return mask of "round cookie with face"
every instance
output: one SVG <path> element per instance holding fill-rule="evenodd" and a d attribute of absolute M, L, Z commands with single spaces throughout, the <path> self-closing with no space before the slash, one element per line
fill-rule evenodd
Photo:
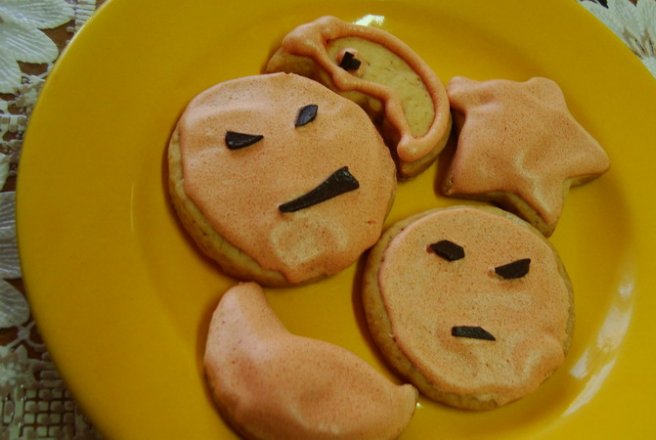
<path fill-rule="evenodd" d="M 563 362 L 569 347 L 574 318 L 571 284 L 557 253 L 539 231 L 514 215 L 493 207 L 456 206 L 426 212 L 397 223 L 388 230 L 370 253 L 365 269 L 363 296 L 366 318 L 374 340 L 389 363 L 427 397 L 460 408 L 477 410 L 494 408 L 516 400 L 538 388 Z"/>
<path fill-rule="evenodd" d="M 396 183 L 394 162 L 382 139 L 364 111 L 355 104 L 313 81 L 297 75 L 280 73 L 245 77 L 221 83 L 201 93 L 191 101 L 180 118 L 169 145 L 169 183 L 172 202 L 181 222 L 203 252 L 218 263 L 225 273 L 237 278 L 257 281 L 265 285 L 283 285 L 303 283 L 338 272 L 353 263 L 363 252 L 377 241 L 393 199 Z"/>

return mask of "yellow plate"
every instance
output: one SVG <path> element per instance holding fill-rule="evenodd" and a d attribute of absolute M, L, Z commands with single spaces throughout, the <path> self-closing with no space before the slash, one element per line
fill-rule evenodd
<path fill-rule="evenodd" d="M 353 20 L 369 16 L 414 47 L 445 81 L 457 74 L 479 79 L 502 78 L 521 80 L 539 74 L 559 81 L 574 114 L 607 149 L 613 168 L 602 178 L 572 191 L 553 241 L 567 266 L 575 287 L 577 323 L 572 349 L 565 365 L 535 393 L 508 407 L 482 414 L 457 411 L 422 400 L 403 438 L 651 438 L 656 432 L 652 414 L 656 404 L 655 343 L 656 281 L 652 263 L 656 246 L 656 211 L 652 192 L 655 157 L 653 123 L 656 118 L 656 83 L 624 45 L 573 0 L 547 1 L 534 0 L 433 2 L 429 0 L 304 2 L 296 0 L 270 2 L 161 0 L 157 1 L 114 0 L 105 5 L 73 41 L 50 76 L 28 130 L 18 184 L 18 231 L 25 278 L 35 317 L 57 365 L 89 416 L 109 439 L 214 439 L 234 436 L 218 416 L 205 389 L 200 361 L 209 314 L 231 282 L 200 256 L 179 227 L 168 204 L 163 178 L 165 145 L 177 117 L 192 96 L 216 82 L 258 72 L 271 50 L 288 29 L 326 13 Z M 272 306 L 292 332 L 337 343 L 389 374 L 366 339 L 354 283 L 355 266 L 327 280 L 307 287 L 267 292 Z M 435 168 L 401 187 L 389 223 L 413 213 L 450 202 L 434 195 Z"/>

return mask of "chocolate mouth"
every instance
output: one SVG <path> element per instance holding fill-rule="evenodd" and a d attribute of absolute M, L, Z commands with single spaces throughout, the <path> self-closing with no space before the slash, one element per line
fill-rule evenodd
<path fill-rule="evenodd" d="M 279 211 L 285 213 L 298 211 L 323 202 L 345 193 L 355 190 L 359 188 L 359 183 L 355 177 L 349 172 L 348 167 L 345 166 L 335 171 L 325 180 L 308 192 L 294 199 L 279 205 Z"/>
<path fill-rule="evenodd" d="M 495 336 L 490 333 L 486 330 L 479 326 L 454 326 L 451 330 L 451 335 L 455 337 L 459 337 L 492 341 L 496 340 Z"/>

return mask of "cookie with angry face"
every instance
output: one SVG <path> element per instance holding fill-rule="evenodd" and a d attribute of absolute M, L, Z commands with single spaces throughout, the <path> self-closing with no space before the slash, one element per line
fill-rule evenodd
<path fill-rule="evenodd" d="M 380 237 L 385 218 L 391 205 L 396 185 L 394 162 L 380 136 L 364 111 L 354 103 L 337 95 L 318 83 L 297 75 L 280 73 L 239 78 L 221 83 L 201 93 L 191 101 L 180 118 L 169 145 L 169 183 L 172 202 L 182 224 L 205 254 L 216 261 L 227 274 L 242 279 L 254 280 L 266 285 L 283 285 L 303 283 L 338 272 L 351 264 Z"/>
<path fill-rule="evenodd" d="M 562 364 L 569 347 L 574 317 L 571 284 L 557 253 L 540 232 L 514 215 L 493 207 L 458 206 L 426 212 L 397 223 L 388 230 L 370 253 L 365 270 L 363 296 L 366 318 L 374 340 L 389 363 L 427 397 L 460 408 L 480 410 L 504 405 L 532 392 Z"/>

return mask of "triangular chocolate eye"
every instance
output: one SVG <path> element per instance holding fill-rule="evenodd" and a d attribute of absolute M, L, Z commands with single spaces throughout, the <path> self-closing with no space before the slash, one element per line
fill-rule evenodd
<path fill-rule="evenodd" d="M 264 135 L 259 135 L 249 134 L 231 131 L 227 131 L 225 137 L 225 141 L 226 145 L 229 149 L 234 150 L 242 148 L 247 147 L 256 143 L 263 139 Z"/>
<path fill-rule="evenodd" d="M 495 267 L 495 273 L 502 278 L 507 279 L 514 279 L 523 277 L 529 272 L 531 259 L 529 258 L 525 258 L 517 260 L 505 265 Z"/>
<path fill-rule="evenodd" d="M 316 118 L 318 110 L 318 106 L 315 104 L 310 104 L 305 106 L 300 109 L 295 122 L 295 127 L 303 126 L 311 122 Z"/>
<path fill-rule="evenodd" d="M 433 243 L 429 245 L 429 249 L 437 255 L 444 259 L 448 261 L 455 261 L 464 258 L 465 255 L 464 250 L 461 246 L 448 240 L 440 240 L 440 241 Z"/>

